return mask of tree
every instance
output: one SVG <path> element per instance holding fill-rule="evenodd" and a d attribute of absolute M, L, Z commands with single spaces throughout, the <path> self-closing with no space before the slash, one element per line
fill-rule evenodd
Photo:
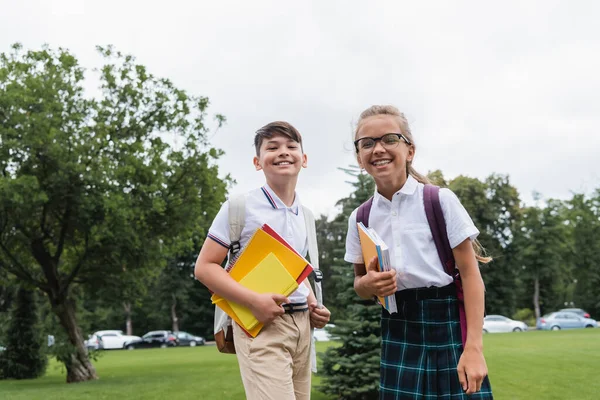
<path fill-rule="evenodd" d="M 566 300 L 576 306 L 583 308 L 595 316 L 600 315 L 600 301 L 597 295 L 597 289 L 600 285 L 600 242 L 600 188 L 590 197 L 576 193 L 568 203 L 568 221 L 573 241 L 573 251 L 570 257 L 573 261 L 574 284 L 570 296 Z"/>
<path fill-rule="evenodd" d="M 97 49 L 106 61 L 99 72 L 101 94 L 96 98 L 85 98 L 83 88 L 84 70 L 67 50 L 44 47 L 41 51 L 23 51 L 20 45 L 14 45 L 11 54 L 0 54 L 0 267 L 44 292 L 71 345 L 70 350 L 59 357 L 67 369 L 67 383 L 96 379 L 96 372 L 89 360 L 77 319 L 74 289 L 80 286 L 88 293 L 111 293 L 127 302 L 127 291 L 139 284 L 141 279 L 158 276 L 168 257 L 190 249 L 199 221 L 212 218 L 230 179 L 220 180 L 214 161 L 223 153 L 207 145 L 206 111 L 209 103 L 207 98 L 190 96 L 167 80 L 153 76 L 131 56 L 121 54 L 110 47 Z M 212 201 L 216 204 L 203 209 L 202 205 Z M 217 125 L 224 121 L 223 117 L 217 115 Z"/>
<path fill-rule="evenodd" d="M 519 222 L 521 215 L 519 195 L 515 187 L 511 185 L 508 177 L 492 174 L 484 181 L 474 178 L 459 176 L 450 181 L 449 187 L 457 196 L 469 214 L 480 233 L 478 240 L 489 255 L 493 257 L 492 263 L 481 265 L 482 276 L 486 286 L 486 311 L 491 314 L 495 313 L 507 315 L 512 315 L 515 309 L 517 298 L 516 293 L 517 279 L 519 271 L 514 241 L 514 237 L 518 234 Z"/>
<path fill-rule="evenodd" d="M 528 289 L 527 292 L 530 297 L 536 319 L 542 315 L 542 308 L 551 309 L 556 309 L 565 301 L 565 289 L 572 280 L 572 271 L 569 255 L 571 248 L 567 225 L 565 223 L 565 208 L 562 202 L 555 200 L 548 200 L 543 208 L 535 206 L 525 208 L 522 221 L 521 233 L 518 237 L 519 258 L 522 268 L 523 281 Z"/>
<path fill-rule="evenodd" d="M 332 231 L 336 233 L 326 238 L 319 238 L 321 247 L 328 247 L 325 243 L 329 240 L 337 251 L 332 253 L 331 262 L 332 276 L 330 288 L 337 295 L 333 303 L 340 309 L 345 308 L 341 318 L 335 318 L 336 326 L 332 331 L 333 335 L 340 338 L 341 346 L 328 348 L 323 359 L 323 380 L 322 390 L 341 399 L 370 399 L 378 397 L 380 358 L 380 319 L 381 307 L 370 300 L 361 300 L 353 290 L 354 273 L 351 266 L 343 260 L 348 219 L 353 210 L 373 195 L 375 187 L 374 182 L 369 175 L 357 172 L 353 167 L 344 170 L 356 179 L 352 184 L 355 190 L 349 197 L 342 199 L 337 203 L 341 208 L 341 212 L 332 222 Z"/>
<path fill-rule="evenodd" d="M 39 325 L 35 297 L 35 293 L 31 290 L 21 287 L 17 291 L 14 307 L 12 311 L 7 332 L 5 345 L 6 350 L 0 354 L 0 377 L 18 379 L 32 379 L 43 375 L 47 365 L 47 357 L 45 352 L 46 342 Z"/>

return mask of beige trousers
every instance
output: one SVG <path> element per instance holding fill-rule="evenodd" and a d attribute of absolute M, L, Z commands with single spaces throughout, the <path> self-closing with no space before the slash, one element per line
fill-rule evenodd
<path fill-rule="evenodd" d="M 234 341 L 242 379 L 248 400 L 310 400 L 311 378 L 310 345 L 311 347 L 309 311 L 285 314 L 263 328 L 256 338 L 249 337 L 237 324 L 233 324 Z"/>

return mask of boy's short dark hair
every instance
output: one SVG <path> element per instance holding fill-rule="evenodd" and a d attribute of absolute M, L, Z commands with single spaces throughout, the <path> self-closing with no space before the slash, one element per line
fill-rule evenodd
<path fill-rule="evenodd" d="M 299 143 L 302 150 L 302 139 L 301 135 L 297 129 L 287 122 L 283 121 L 276 121 L 268 124 L 257 130 L 254 139 L 254 144 L 256 151 L 257 156 L 261 155 L 260 154 L 260 148 L 264 139 L 269 139 L 278 134 L 282 135 L 294 141 Z"/>

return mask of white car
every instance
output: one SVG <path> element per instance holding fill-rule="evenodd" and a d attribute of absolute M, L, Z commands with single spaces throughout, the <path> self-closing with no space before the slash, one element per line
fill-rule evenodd
<path fill-rule="evenodd" d="M 103 349 L 103 345 L 102 340 L 99 336 L 95 335 L 91 335 L 90 334 L 88 339 L 84 341 L 84 344 L 88 350 L 98 350 Z"/>
<path fill-rule="evenodd" d="M 333 340 L 332 336 L 329 331 L 329 329 L 335 327 L 335 325 L 333 324 L 328 324 L 323 328 L 319 329 L 315 327 L 313 334 L 315 341 L 328 341 Z"/>
<path fill-rule="evenodd" d="M 140 336 L 124 335 L 122 330 L 104 330 L 100 331 L 94 332 L 92 336 L 100 337 L 102 341 L 102 349 L 121 349 L 125 348 L 126 344 L 134 340 L 141 340 Z"/>
<path fill-rule="evenodd" d="M 489 315 L 484 318 L 483 333 L 511 332 L 519 332 L 528 330 L 528 326 L 523 322 L 510 319 L 501 315 Z"/>

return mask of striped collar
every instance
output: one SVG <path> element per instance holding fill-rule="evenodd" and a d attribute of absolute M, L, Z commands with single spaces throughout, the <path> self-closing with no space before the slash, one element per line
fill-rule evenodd
<path fill-rule="evenodd" d="M 294 201 L 291 207 L 287 207 L 283 202 L 266 183 L 261 189 L 266 198 L 271 206 L 275 209 L 287 209 L 296 215 L 298 215 L 299 206 L 300 202 L 299 201 L 298 195 L 296 192 L 294 197 Z"/>

